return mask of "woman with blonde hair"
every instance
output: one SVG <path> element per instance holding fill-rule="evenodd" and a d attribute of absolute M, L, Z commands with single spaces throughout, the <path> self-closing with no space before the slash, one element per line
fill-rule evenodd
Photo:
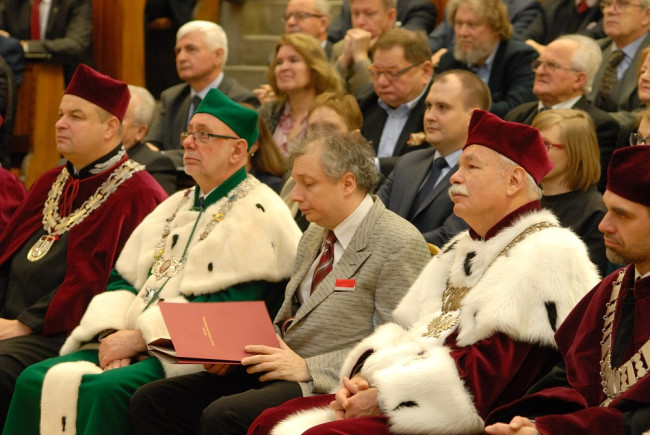
<path fill-rule="evenodd" d="M 296 33 L 282 36 L 276 45 L 274 58 L 269 68 L 268 75 L 269 84 L 275 95 L 275 100 L 262 105 L 259 110 L 260 115 L 264 118 L 273 134 L 274 139 L 283 155 L 287 155 L 289 142 L 303 135 L 306 131 L 308 110 L 318 95 L 329 90 L 340 94 L 343 90 L 341 80 L 334 68 L 328 61 L 320 44 L 314 37 L 304 34 Z"/>
<path fill-rule="evenodd" d="M 598 229 L 598 225 L 604 215 L 606 210 L 602 202 L 602 196 L 598 191 L 596 185 L 601 175 L 600 156 L 594 124 L 590 116 L 582 110 L 568 109 L 554 109 L 540 112 L 533 120 L 532 126 L 538 129 L 545 143 L 549 157 L 555 166 L 541 181 L 543 196 L 541 200 L 542 207 L 549 209 L 555 213 L 563 226 L 569 227 L 580 236 L 588 248 L 592 262 L 597 265 L 602 275 L 607 271 L 607 264 L 603 237 Z"/>

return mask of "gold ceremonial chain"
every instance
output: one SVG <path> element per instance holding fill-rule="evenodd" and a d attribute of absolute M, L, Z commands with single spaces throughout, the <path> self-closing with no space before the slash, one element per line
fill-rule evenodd
<path fill-rule="evenodd" d="M 471 289 L 471 287 L 458 287 L 452 286 L 448 277 L 446 287 L 442 295 L 442 302 L 441 315 L 433 319 L 427 327 L 427 331 L 421 335 L 424 337 L 435 338 L 439 338 L 442 333 L 454 327 L 458 322 L 460 306 L 462 301 L 465 296 Z M 485 269 L 477 281 L 478 282 L 497 259 L 508 252 L 511 248 L 531 234 L 544 229 L 557 226 L 555 224 L 544 222 L 539 222 L 528 227 L 518 235 L 495 257 Z"/>
<path fill-rule="evenodd" d="M 53 244 L 62 235 L 81 222 L 91 213 L 95 210 L 125 181 L 134 173 L 145 169 L 145 167 L 131 160 L 127 160 L 116 169 L 79 208 L 73 211 L 66 217 L 60 217 L 59 206 L 65 184 L 70 175 L 68 169 L 64 167 L 53 184 L 44 203 L 42 224 L 44 229 L 48 234 L 40 238 L 33 246 L 27 254 L 27 259 L 32 262 L 37 261 L 45 256 Z"/>
<path fill-rule="evenodd" d="M 171 231 L 170 227 L 181 207 L 189 198 L 190 188 L 188 190 L 172 215 L 166 219 L 166 223 L 160 240 L 158 241 L 154 250 L 154 263 L 152 267 L 151 272 L 157 280 L 173 277 L 183 270 L 187 257 L 187 251 L 199 219 L 198 216 L 182 255 L 180 259 L 172 257 L 168 258 L 164 258 L 166 241 Z M 236 201 L 247 196 L 250 191 L 260 183 L 255 178 L 248 175 L 240 184 L 229 192 L 226 199 L 217 212 L 212 215 L 212 217 L 199 237 L 198 241 L 204 241 L 217 224 L 223 220 L 231 209 Z M 166 280 L 160 288 L 152 287 L 147 289 L 144 296 L 144 300 L 147 304 L 146 309 L 157 296 L 167 282 Z"/>
<path fill-rule="evenodd" d="M 627 390 L 648 373 L 648 364 L 650 361 L 650 340 L 646 341 L 644 345 L 629 359 L 620 366 L 615 368 L 611 366 L 612 336 L 612 332 L 617 301 L 625 271 L 625 269 L 620 271 L 616 280 L 613 284 L 610 300 L 606 305 L 606 311 L 603 317 L 604 322 L 603 333 L 603 338 L 601 342 L 601 359 L 600 363 L 601 369 L 600 374 L 603 391 L 607 397 L 600 405 L 604 407 L 609 405 L 616 397 Z"/>

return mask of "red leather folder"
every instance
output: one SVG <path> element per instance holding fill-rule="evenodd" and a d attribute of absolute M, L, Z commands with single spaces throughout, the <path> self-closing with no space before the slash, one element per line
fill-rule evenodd
<path fill-rule="evenodd" d="M 239 364 L 241 359 L 251 355 L 243 350 L 245 345 L 260 344 L 275 347 L 279 346 L 269 314 L 263 301 L 246 301 L 242 302 L 216 302 L 174 303 L 160 302 L 159 306 L 171 339 L 161 338 L 148 343 L 149 352 L 164 361 L 172 363 L 203 364 Z"/>

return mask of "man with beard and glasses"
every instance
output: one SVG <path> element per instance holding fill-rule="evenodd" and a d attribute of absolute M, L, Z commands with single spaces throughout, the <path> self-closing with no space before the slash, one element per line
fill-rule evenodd
<path fill-rule="evenodd" d="M 530 67 L 531 62 L 537 58 L 537 51 L 520 41 L 512 39 L 513 27 L 509 20 L 506 7 L 500 0 L 449 0 L 447 7 L 447 16 L 454 29 L 456 38 L 453 50 L 444 54 L 435 68 L 436 73 L 452 69 L 463 69 L 473 71 L 489 86 L 492 97 L 492 104 L 490 112 L 502 117 L 511 109 L 525 102 L 535 100 L 535 96 L 532 91 L 534 74 Z"/>
<path fill-rule="evenodd" d="M 650 311 L 650 174 L 645 165 L 638 163 L 650 160 L 650 145 L 639 145 L 620 149 L 614 152 L 609 166 L 607 189 L 602 199 L 608 211 L 598 226 L 604 234 L 607 257 L 615 264 L 628 264 L 606 277 L 576 306 L 556 333 L 555 339 L 563 358 L 562 362 L 550 373 L 528 391 L 527 396 L 492 413 L 487 422 L 508 422 L 495 424 L 486 428 L 486 432 L 493 435 L 579 433 L 620 435 L 624 434 L 639 435 L 650 429 L 650 376 L 646 376 L 650 359 L 650 324 L 647 320 Z"/>

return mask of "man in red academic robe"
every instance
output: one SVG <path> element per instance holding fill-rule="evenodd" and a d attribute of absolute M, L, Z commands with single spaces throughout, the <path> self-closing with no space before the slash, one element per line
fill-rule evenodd
<path fill-rule="evenodd" d="M 38 179 L 0 236 L 0 427 L 4 426 L 4 420 L 18 375 L 29 365 L 57 354 L 67 335 L 78 323 L 92 297 L 105 289 L 109 274 L 122 247 L 137 224 L 167 196 L 143 167 L 128 158 L 121 143 L 123 119 L 130 97 L 127 85 L 99 73 L 85 65 L 80 65 L 66 90 L 59 107 L 59 119 L 56 125 L 57 150 L 67 159 L 66 165 L 52 169 Z"/>
<path fill-rule="evenodd" d="M 629 265 L 610 274 L 587 295 L 572 312 L 558 331 L 555 338 L 564 361 L 531 389 L 526 397 L 494 411 L 488 418 L 488 422 L 503 422 L 486 427 L 486 432 L 493 435 L 510 434 L 640 434 L 650 429 L 650 378 L 647 374 L 650 361 L 650 246 L 650 174 L 643 162 L 650 160 L 650 145 L 641 145 L 615 150 L 609 165 L 607 190 L 602 197 L 608 211 L 598 227 L 604 235 L 608 258 L 614 263 Z"/>

